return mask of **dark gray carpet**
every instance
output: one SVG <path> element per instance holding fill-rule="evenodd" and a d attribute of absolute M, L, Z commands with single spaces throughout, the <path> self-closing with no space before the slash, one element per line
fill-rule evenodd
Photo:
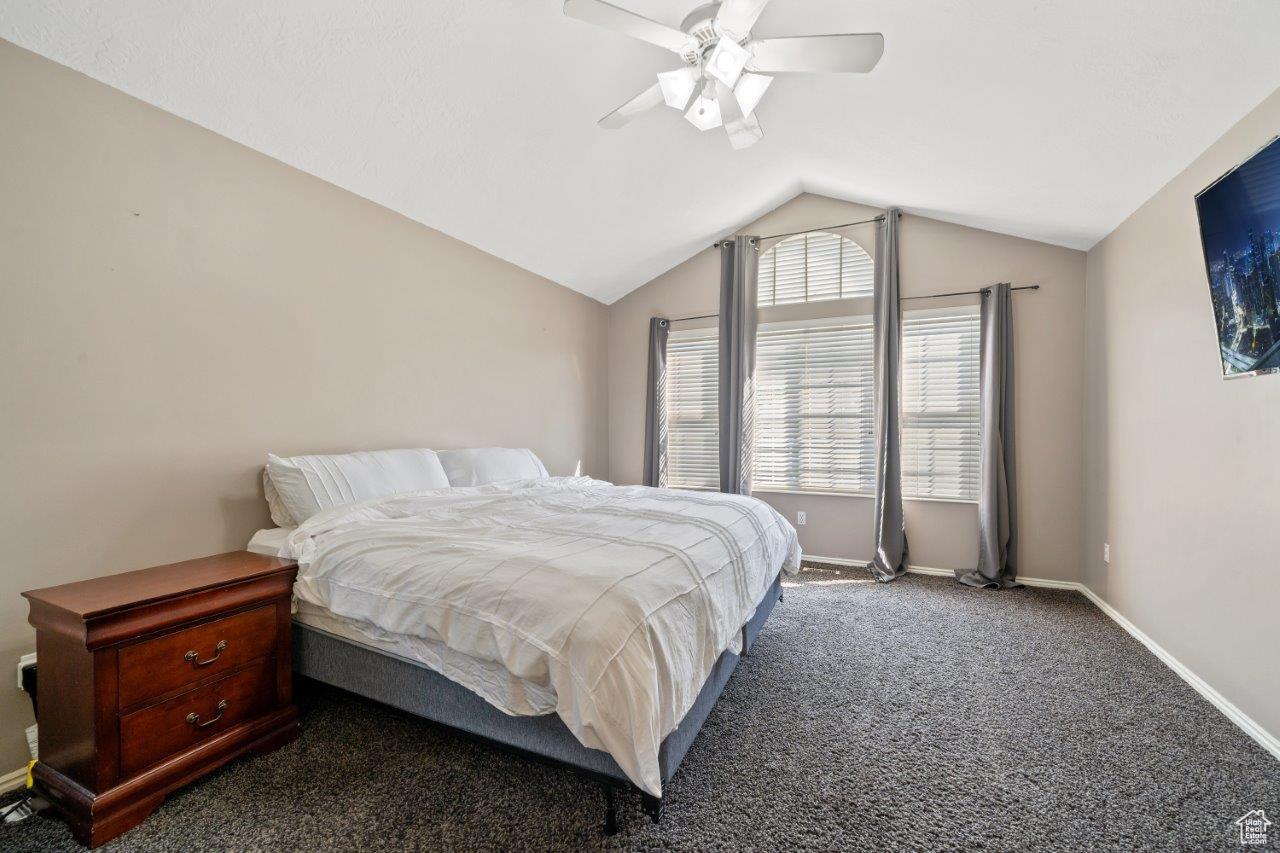
<path fill-rule="evenodd" d="M 998 592 L 970 589 L 945 579 L 909 576 L 889 585 L 873 585 L 862 571 L 808 570 L 788 590 L 750 657 L 743 661 L 668 791 L 665 816 L 657 827 L 641 817 L 635 798 L 623 798 L 621 835 L 602 839 L 600 789 L 570 773 L 492 750 L 425 722 L 338 692 L 321 689 L 308 701 L 300 740 L 271 755 L 241 761 L 171 798 L 148 821 L 106 848 L 121 851 L 231 850 L 666 849 L 697 850 L 1237 850 L 1231 821 L 1258 807 L 1280 822 L 1280 765 L 1084 598 L 1073 592 L 1025 589 Z M 68 831 L 55 820 L 37 818 L 0 830 L 0 850 L 74 850 Z"/>

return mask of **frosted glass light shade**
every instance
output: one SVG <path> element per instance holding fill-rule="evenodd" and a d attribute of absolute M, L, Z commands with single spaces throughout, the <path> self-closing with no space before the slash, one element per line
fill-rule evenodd
<path fill-rule="evenodd" d="M 691 66 L 657 74 L 657 76 L 665 103 L 672 108 L 683 111 L 688 105 L 697 85 L 699 76 L 696 68 Z"/>
<path fill-rule="evenodd" d="M 744 73 L 734 88 L 734 95 L 744 115 L 751 115 L 774 78 L 766 75 L 751 73 Z"/>
<path fill-rule="evenodd" d="M 750 57 L 750 53 L 730 38 L 721 37 L 707 60 L 707 73 L 727 86 L 734 87 L 742 73 Z"/>
<path fill-rule="evenodd" d="M 700 130 L 705 131 L 722 126 L 722 119 L 720 107 L 714 95 L 709 86 L 703 89 L 685 114 L 686 119 Z"/>

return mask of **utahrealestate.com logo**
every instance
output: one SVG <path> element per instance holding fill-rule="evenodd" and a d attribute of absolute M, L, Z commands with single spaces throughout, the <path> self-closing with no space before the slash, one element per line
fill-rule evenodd
<path fill-rule="evenodd" d="M 1245 846 L 1259 846 L 1268 844 L 1268 831 L 1272 823 L 1262 809 L 1256 809 L 1251 811 L 1234 821 L 1234 825 L 1238 830 L 1238 836 L 1239 844 Z"/>

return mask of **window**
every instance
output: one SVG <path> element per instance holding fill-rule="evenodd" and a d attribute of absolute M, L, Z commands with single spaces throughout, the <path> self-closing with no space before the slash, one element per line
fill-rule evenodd
<path fill-rule="evenodd" d="M 667 486 L 683 488 L 719 488 L 718 411 L 718 331 L 711 329 L 672 331 L 668 340 L 666 385 L 667 449 Z"/>
<path fill-rule="evenodd" d="M 816 232 L 790 237 L 774 245 L 760 256 L 758 270 L 758 305 L 763 307 L 873 295 L 874 264 L 872 258 L 856 243 L 840 235 L 824 232 Z"/>
<path fill-rule="evenodd" d="M 758 330 L 754 397 L 753 487 L 760 491 L 872 494 L 875 486 L 873 328 L 870 317 L 845 317 L 762 324 Z M 904 496 L 919 499 L 977 501 L 979 472 L 979 316 L 976 306 L 910 312 L 904 317 L 902 333 L 902 468 Z M 667 401 L 667 486 L 714 489 L 719 487 L 717 329 L 672 331 L 668 344 Z M 874 290 L 874 261 L 855 241 L 834 233 L 814 232 L 785 238 L 759 256 L 758 303 L 761 308 L 842 299 L 863 299 L 826 313 L 867 313 Z"/>
<path fill-rule="evenodd" d="M 871 318 L 845 318 L 831 321 L 765 325 L 758 331 L 755 392 L 753 489 L 761 491 L 802 491 L 870 493 L 874 483 L 872 333 Z"/>
<path fill-rule="evenodd" d="M 903 493 L 908 497 L 970 501 L 977 500 L 979 471 L 979 356 L 980 336 L 979 317 L 976 307 L 913 312 L 903 318 L 902 430 Z"/>

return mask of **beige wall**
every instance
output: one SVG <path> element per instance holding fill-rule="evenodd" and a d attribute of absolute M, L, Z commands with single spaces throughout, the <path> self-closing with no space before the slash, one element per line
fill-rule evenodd
<path fill-rule="evenodd" d="M 526 445 L 535 448 L 553 472 L 607 474 L 605 306 L 35 56 L 0 41 L 0 472 L 0 542 L 0 774 L 24 763 L 31 706 L 12 681 L 17 657 L 34 647 L 20 590 L 241 547 L 268 519 L 258 475 L 267 450 L 288 453 L 399 446 Z"/>
<path fill-rule="evenodd" d="M 1223 380 L 1194 203 L 1195 194 L 1271 139 L 1280 127 L 1280 92 L 1265 101 L 1090 252 L 1087 265 L 1088 390 L 1086 432 L 1087 479 L 1084 564 L 1087 583 L 1132 622 L 1269 731 L 1280 735 L 1280 459 L 1280 375 Z M 1103 542 L 1111 543 L 1111 564 L 1102 563 Z"/>
<path fill-rule="evenodd" d="M 1078 579 L 1082 481 L 1083 319 L 1084 253 L 907 214 L 900 225 L 901 294 L 911 296 L 971 289 L 999 281 L 1041 284 L 1040 292 L 1015 295 L 1016 394 L 1024 575 L 1065 580 Z M 716 312 L 718 295 L 718 254 L 709 248 L 609 307 L 609 346 L 610 472 L 616 483 L 639 482 L 642 476 L 645 363 L 648 319 L 652 316 L 682 317 Z M 872 554 L 872 500 L 860 497 L 759 494 L 794 522 L 796 510 L 806 510 L 809 522 L 798 530 L 807 554 L 868 561 Z M 912 500 L 906 503 L 912 564 L 943 568 L 971 565 L 977 558 L 976 507 L 972 504 Z M 881 211 L 813 195 L 803 195 L 740 230 L 745 233 L 774 234 L 869 218 Z M 872 226 L 859 226 L 844 232 L 873 252 Z M 929 300 L 913 307 L 940 307 L 956 301 Z"/>

